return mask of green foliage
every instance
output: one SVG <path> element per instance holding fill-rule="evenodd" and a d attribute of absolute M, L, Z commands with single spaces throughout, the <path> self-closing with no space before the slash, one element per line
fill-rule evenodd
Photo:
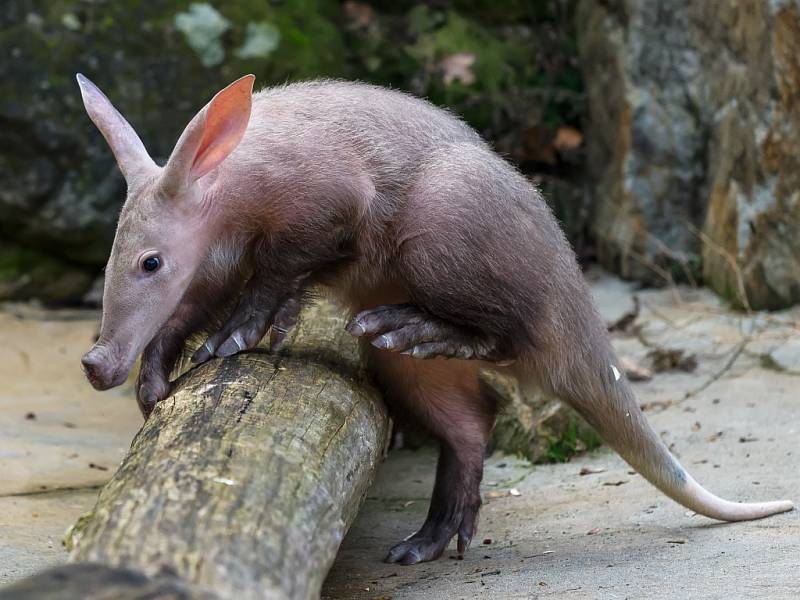
<path fill-rule="evenodd" d="M 92 276 L 84 270 L 46 254 L 26 248 L 2 243 L 0 247 L 0 298 L 20 299 L 32 296 L 47 302 L 60 303 L 71 300 L 83 294 L 91 284 Z"/>
<path fill-rule="evenodd" d="M 675 283 L 684 283 L 698 286 L 703 284 L 703 273 L 702 258 L 699 256 L 691 256 L 684 260 L 674 259 L 669 261 L 668 267 L 672 278 Z"/>
<path fill-rule="evenodd" d="M 14 246 L 8 246 L 2 245 L 0 249 L 0 281 L 12 281 L 20 277 L 31 274 L 34 270 L 40 276 L 51 276 L 57 274 L 62 267 L 60 262 L 46 255 L 31 249 Z"/>
<path fill-rule="evenodd" d="M 577 49 L 569 12 L 570 2 L 525 2 L 495 3 L 466 1 L 448 3 L 449 8 L 433 8 L 426 3 L 402 2 L 394 4 L 392 9 L 382 3 L 369 25 L 349 28 L 346 40 L 355 69 L 375 82 L 411 90 L 453 110 L 489 138 L 495 140 L 509 134 L 519 137 L 533 124 L 554 128 L 564 124 L 578 125 L 583 110 L 582 85 L 576 59 Z"/>
<path fill-rule="evenodd" d="M 266 84 L 292 79 L 304 79 L 323 76 L 332 77 L 345 77 L 343 41 L 337 23 L 339 16 L 338 4 L 334 2 L 320 2 L 313 0 L 285 0 L 279 3 L 267 2 L 260 0 L 249 0 L 219 4 L 219 11 L 234 23 L 228 46 L 240 49 L 234 53 L 233 64 L 239 67 L 240 72 L 252 71 Z M 260 30 L 262 41 L 271 29 L 278 41 L 273 50 L 264 56 L 241 51 L 247 49 L 248 31 L 252 42 L 253 32 Z"/>
<path fill-rule="evenodd" d="M 595 449 L 602 445 L 602 441 L 598 435 L 592 430 L 586 426 L 581 427 L 575 417 L 572 417 L 569 422 L 563 434 L 560 438 L 548 440 L 548 445 L 547 458 L 549 462 L 561 463 L 570 461 L 572 457 L 585 451 L 590 451 Z"/>
<path fill-rule="evenodd" d="M 265 58 L 274 52 L 279 46 L 281 37 L 279 29 L 270 23 L 265 22 L 247 24 L 245 39 L 241 47 L 234 52 L 236 56 L 243 59 L 260 58 Z"/>

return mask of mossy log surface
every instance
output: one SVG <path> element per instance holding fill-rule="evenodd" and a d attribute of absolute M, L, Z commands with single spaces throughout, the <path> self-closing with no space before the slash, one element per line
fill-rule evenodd
<path fill-rule="evenodd" d="M 103 565 L 89 581 L 121 583 L 108 567 L 124 567 L 126 581 L 141 591 L 140 585 L 163 587 L 163 594 L 147 597 L 228 598 L 319 598 L 321 585 L 345 533 L 355 517 L 387 444 L 388 418 L 379 396 L 366 380 L 360 366 L 354 341 L 343 330 L 343 322 L 330 305 L 323 303 L 305 310 L 286 348 L 277 357 L 257 350 L 203 365 L 182 376 L 173 395 L 160 404 L 135 438 L 119 470 L 101 492 L 95 510 L 75 524 L 67 539 L 72 565 L 62 569 L 87 569 L 87 563 Z"/>

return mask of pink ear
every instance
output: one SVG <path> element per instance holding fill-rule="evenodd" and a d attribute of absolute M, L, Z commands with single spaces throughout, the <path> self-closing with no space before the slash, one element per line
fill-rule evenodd
<path fill-rule="evenodd" d="M 155 165 L 149 156 L 141 140 L 130 125 L 114 107 L 100 89 L 81 73 L 76 76 L 87 113 L 103 135 L 107 141 L 128 184 L 138 173 L 148 170 L 155 170 Z"/>
<path fill-rule="evenodd" d="M 255 76 L 247 75 L 234 82 L 216 94 L 209 104 L 194 117 L 182 134 L 165 168 L 162 182 L 168 191 L 175 192 L 206 174 L 219 165 L 236 147 L 244 135 L 250 118 L 252 99 L 252 90 Z"/>
<path fill-rule="evenodd" d="M 219 165 L 237 146 L 244 134 L 250 118 L 252 99 L 252 90 L 255 76 L 247 75 L 228 86 L 214 97 L 208 107 L 202 139 L 191 168 L 192 180 L 201 177 Z"/>

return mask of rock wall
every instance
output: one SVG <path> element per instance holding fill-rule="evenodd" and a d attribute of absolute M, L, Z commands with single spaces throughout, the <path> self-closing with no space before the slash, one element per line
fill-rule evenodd
<path fill-rule="evenodd" d="M 702 280 L 737 305 L 773 309 L 800 302 L 800 88 L 800 1 L 696 2 L 689 0 L 580 0 L 577 17 L 579 51 L 589 105 L 588 160 L 593 186 L 593 230 L 601 262 L 624 276 L 647 281 Z"/>

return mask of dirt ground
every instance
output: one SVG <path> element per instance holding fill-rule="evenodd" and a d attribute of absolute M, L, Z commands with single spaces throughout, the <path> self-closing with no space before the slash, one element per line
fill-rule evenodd
<path fill-rule="evenodd" d="M 84 381 L 80 368 L 80 356 L 91 344 L 97 328 L 98 313 L 90 311 L 43 311 L 29 305 L 9 305 L 0 310 L 0 464 L 0 586 L 46 567 L 64 562 L 66 556 L 61 545 L 64 532 L 78 516 L 93 506 L 100 486 L 106 482 L 119 464 L 142 421 L 131 395 L 130 385 L 104 394 L 97 393 Z"/>
<path fill-rule="evenodd" d="M 494 455 L 488 459 L 483 488 L 485 500 L 479 532 L 464 560 L 456 560 L 450 551 L 439 561 L 409 568 L 381 563 L 387 549 L 422 523 L 427 507 L 435 461 L 432 450 L 394 451 L 385 462 L 357 520 L 346 539 L 323 590 L 323 598 L 750 598 L 800 598 L 800 511 L 753 522 L 725 525 L 691 514 L 657 492 L 610 451 L 601 449 L 565 464 L 534 466 L 514 457 Z M 627 368 L 653 378 L 634 384 L 650 421 L 695 478 L 719 495 L 735 500 L 800 499 L 800 443 L 800 310 L 742 316 L 723 309 L 717 299 L 702 290 L 636 291 L 643 308 L 632 329 L 616 335 L 615 344 Z M 95 501 L 97 487 L 109 478 L 141 422 L 128 385 L 117 392 L 95 393 L 84 382 L 77 363 L 96 328 L 96 313 L 43 311 L 21 306 L 6 306 L 0 316 L 0 585 L 66 560 L 60 542 L 66 528 Z M 610 277 L 593 272 L 591 285 L 609 323 L 632 309 L 633 288 Z M 649 354 L 672 360 L 665 372 L 655 368 Z"/>

